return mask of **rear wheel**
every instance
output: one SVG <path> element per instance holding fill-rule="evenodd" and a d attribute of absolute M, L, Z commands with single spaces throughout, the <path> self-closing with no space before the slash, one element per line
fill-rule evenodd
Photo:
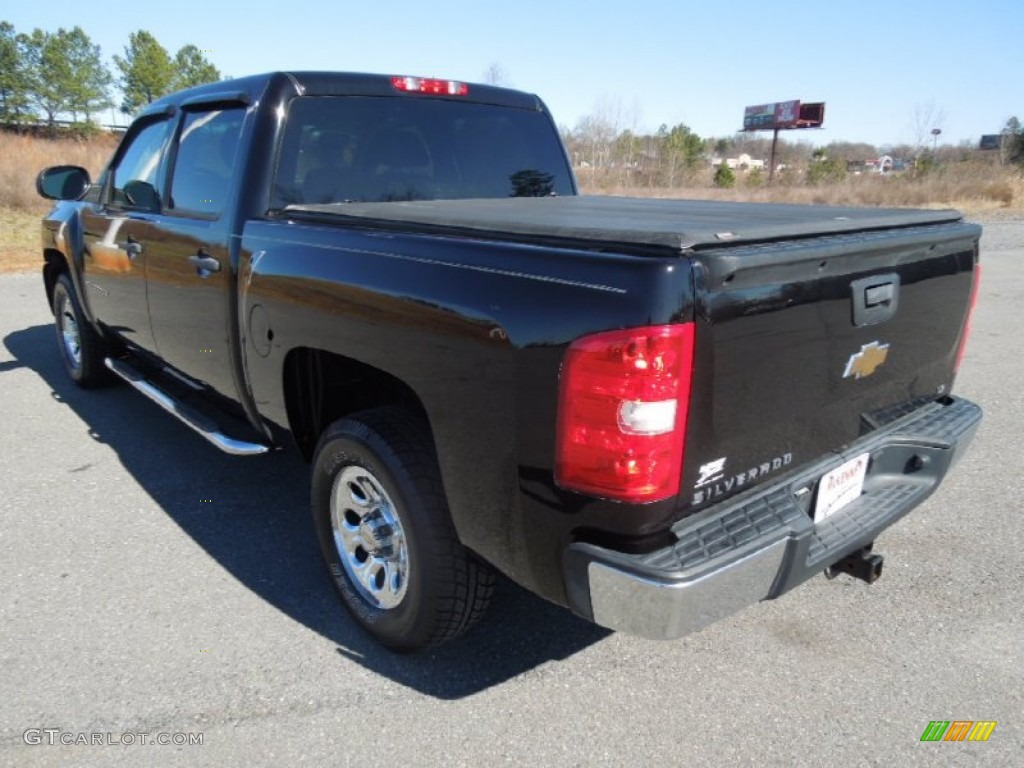
<path fill-rule="evenodd" d="M 70 277 L 65 273 L 59 276 L 54 287 L 52 305 L 59 348 L 67 373 L 76 383 L 85 388 L 90 388 L 102 385 L 109 381 L 104 362 L 106 351 L 103 340 L 84 316 Z"/>
<path fill-rule="evenodd" d="M 422 418 L 398 408 L 382 408 L 359 413 L 331 424 L 319 441 L 314 460 L 312 494 L 314 519 L 321 550 L 340 597 L 357 623 L 383 645 L 397 651 L 410 652 L 441 643 L 464 632 L 481 617 L 493 593 L 495 574 L 461 545 L 451 522 L 430 435 Z"/>

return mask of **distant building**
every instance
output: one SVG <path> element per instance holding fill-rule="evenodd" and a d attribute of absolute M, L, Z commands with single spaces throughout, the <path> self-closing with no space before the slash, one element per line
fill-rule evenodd
<path fill-rule="evenodd" d="M 979 150 L 1000 150 L 1002 147 L 1003 134 L 995 134 L 991 135 L 982 135 L 979 144 Z"/>
<path fill-rule="evenodd" d="M 724 162 L 730 169 L 743 171 L 747 171 L 757 169 L 762 170 L 766 167 L 766 163 L 764 159 L 755 159 L 745 152 L 734 158 L 730 158 L 712 157 L 711 162 L 712 168 L 718 167 Z"/>
<path fill-rule="evenodd" d="M 907 166 L 904 160 L 886 155 L 884 155 L 876 159 L 856 160 L 847 161 L 847 172 L 853 175 L 860 175 L 865 173 L 886 174 L 893 172 L 898 172 L 906 170 Z"/>

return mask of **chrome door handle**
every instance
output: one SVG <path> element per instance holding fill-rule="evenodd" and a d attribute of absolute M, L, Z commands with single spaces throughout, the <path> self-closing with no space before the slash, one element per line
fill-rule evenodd
<path fill-rule="evenodd" d="M 197 272 L 200 276 L 205 277 L 212 273 L 220 272 L 221 268 L 221 263 L 216 259 L 210 256 L 202 254 L 197 254 L 189 257 L 189 262 L 196 267 Z"/>
<path fill-rule="evenodd" d="M 143 252 L 143 248 L 141 243 L 134 240 L 129 240 L 119 246 L 127 253 L 129 259 L 133 259 Z"/>

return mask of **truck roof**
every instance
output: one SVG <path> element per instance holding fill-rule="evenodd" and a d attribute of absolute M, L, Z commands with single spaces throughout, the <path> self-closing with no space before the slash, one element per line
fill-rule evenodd
<path fill-rule="evenodd" d="M 870 208 L 595 196 L 387 202 L 289 206 L 287 210 L 344 218 L 384 227 L 400 226 L 407 231 L 462 233 L 471 236 L 504 236 L 547 241 L 567 241 L 593 246 L 634 249 L 638 246 L 676 251 L 743 242 L 759 242 L 961 221 L 962 217 L 958 211 Z"/>
<path fill-rule="evenodd" d="M 140 114 L 157 113 L 171 107 L 214 101 L 240 101 L 255 103 L 265 94 L 273 95 L 274 91 L 287 91 L 289 95 L 324 96 L 401 96 L 392 83 L 393 76 L 406 77 L 408 73 L 379 74 L 346 72 L 314 71 L 276 71 L 207 84 L 169 94 L 147 106 Z M 475 83 L 466 83 L 468 91 L 462 95 L 430 94 L 425 97 L 478 102 L 531 110 L 544 110 L 543 104 L 538 96 L 517 90 Z"/>

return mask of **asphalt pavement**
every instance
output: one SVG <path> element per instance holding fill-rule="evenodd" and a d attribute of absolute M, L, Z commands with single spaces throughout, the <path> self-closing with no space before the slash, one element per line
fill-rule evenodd
<path fill-rule="evenodd" d="M 983 246 L 984 278 L 971 341 L 955 391 L 980 403 L 987 414 L 972 449 L 935 496 L 877 540 L 876 549 L 886 555 L 885 573 L 877 584 L 821 578 L 679 641 L 659 643 L 607 632 L 504 582 L 486 620 L 469 635 L 436 651 L 403 658 L 377 648 L 347 620 L 320 563 L 308 510 L 307 467 L 291 452 L 246 460 L 219 453 L 126 386 L 88 392 L 76 389 L 63 374 L 39 275 L 0 276 L 0 764 L 15 766 L 302 766 L 676 766 L 780 766 L 1021 765 L 1024 746 L 1024 436 L 1024 265 L 1024 221 L 1007 219 L 987 225 Z M 921 734 L 935 720 L 997 721 L 987 743 L 921 743 Z"/>

